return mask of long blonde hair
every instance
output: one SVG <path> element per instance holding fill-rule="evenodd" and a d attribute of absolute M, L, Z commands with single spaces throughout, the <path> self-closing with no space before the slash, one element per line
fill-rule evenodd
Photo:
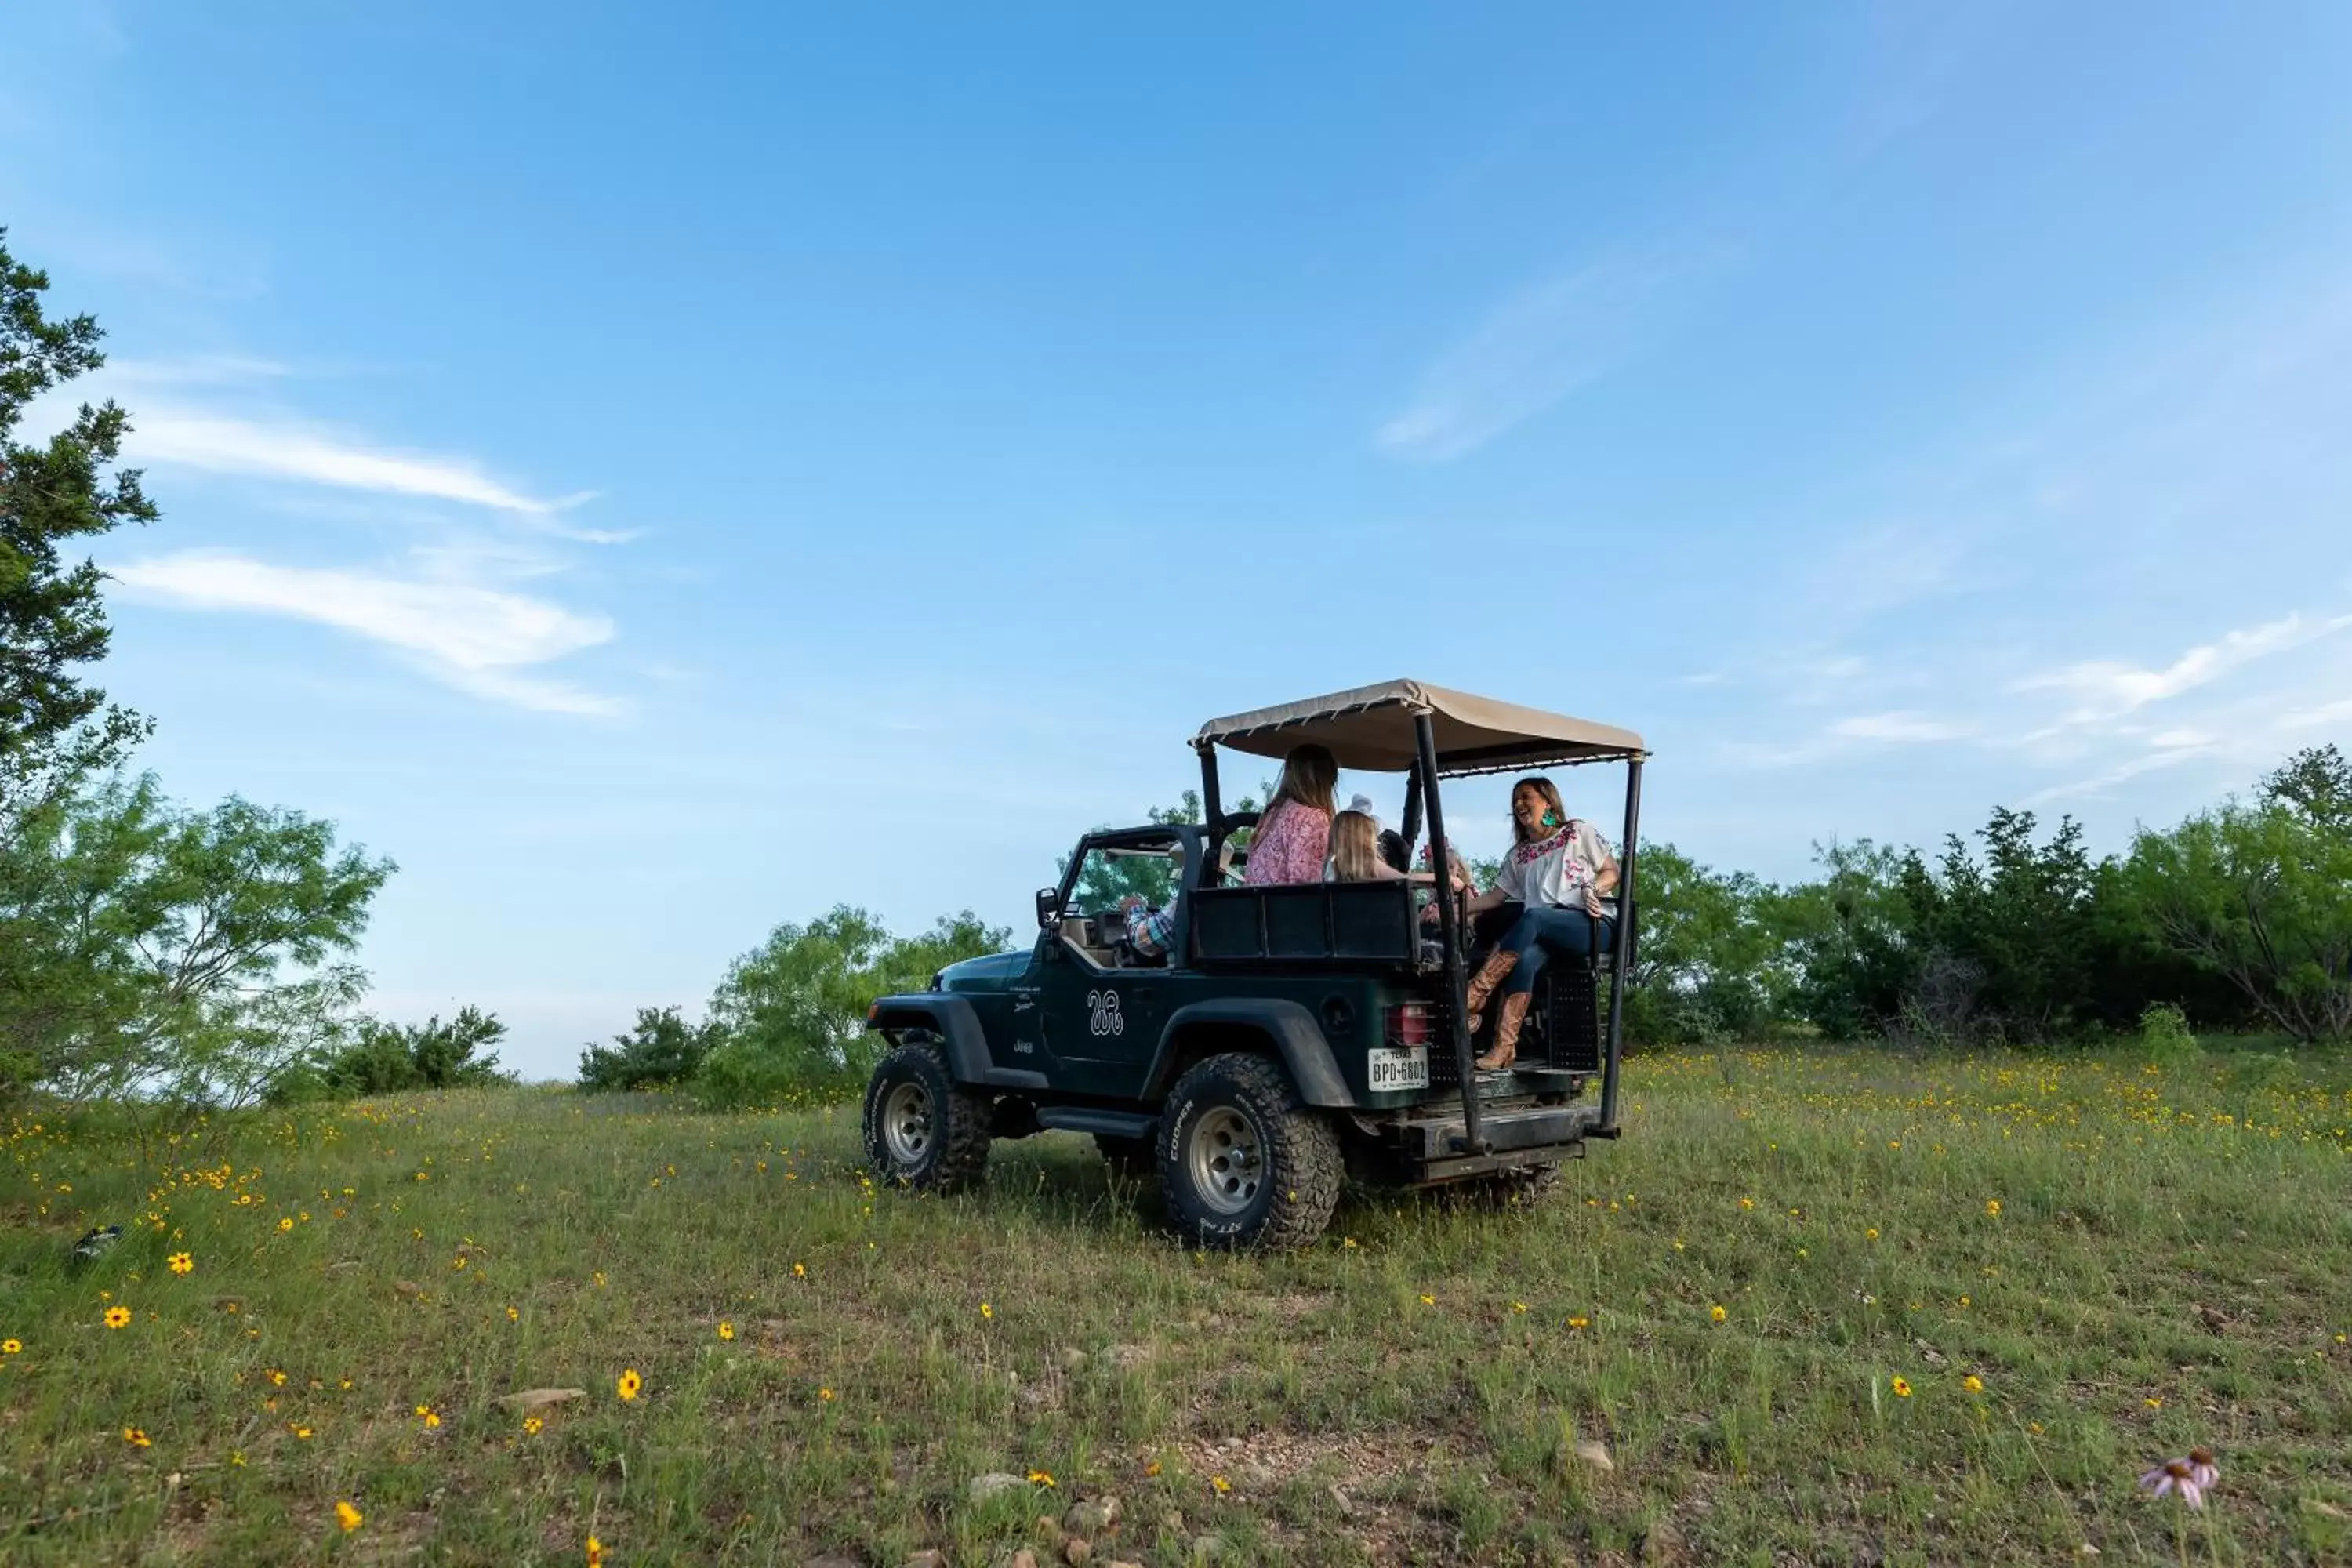
<path fill-rule="evenodd" d="M 1334 879 L 1344 883 L 1380 879 L 1386 866 L 1378 854 L 1377 829 L 1373 817 L 1355 810 L 1342 810 L 1334 816 L 1328 839 Z"/>
<path fill-rule="evenodd" d="M 1280 779 L 1259 817 L 1260 828 L 1267 825 L 1282 804 L 1296 802 L 1328 818 L 1334 812 L 1334 795 L 1338 769 L 1331 752 L 1318 744 L 1307 744 L 1293 748 L 1286 757 Z"/>

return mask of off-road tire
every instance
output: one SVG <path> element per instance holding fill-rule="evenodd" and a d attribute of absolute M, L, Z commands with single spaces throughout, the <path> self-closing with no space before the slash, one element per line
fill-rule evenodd
<path fill-rule="evenodd" d="M 1137 1184 L 1146 1184 L 1158 1181 L 1160 1173 L 1156 1139 L 1123 1136 L 1093 1134 L 1094 1142 L 1115 1178 Z"/>
<path fill-rule="evenodd" d="M 865 1152 L 878 1179 L 889 1184 L 945 1194 L 969 1189 L 983 1182 L 991 1141 L 991 1106 L 986 1097 L 956 1085 L 940 1053 L 928 1045 L 904 1044 L 891 1050 L 877 1063 L 870 1078 L 864 1100 L 863 1131 Z"/>
<path fill-rule="evenodd" d="M 1345 1173 L 1338 1133 L 1328 1118 L 1303 1106 L 1282 1065 L 1265 1057 L 1235 1053 L 1212 1057 L 1185 1072 L 1168 1098 L 1156 1146 L 1159 1173 L 1170 1223 L 1187 1245 L 1224 1249 L 1295 1249 L 1313 1243 L 1326 1227 L 1341 1191 Z M 1252 1152 L 1245 1167 L 1229 1168 L 1221 1186 L 1213 1155 L 1245 1144 Z"/>

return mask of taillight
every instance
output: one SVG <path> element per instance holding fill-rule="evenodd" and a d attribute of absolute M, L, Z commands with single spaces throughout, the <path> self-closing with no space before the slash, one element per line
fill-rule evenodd
<path fill-rule="evenodd" d="M 1386 1013 L 1386 1039 L 1391 1047 L 1423 1047 L 1429 1045 L 1432 1039 L 1431 1009 L 1427 1003 L 1415 1001 L 1391 1006 Z"/>

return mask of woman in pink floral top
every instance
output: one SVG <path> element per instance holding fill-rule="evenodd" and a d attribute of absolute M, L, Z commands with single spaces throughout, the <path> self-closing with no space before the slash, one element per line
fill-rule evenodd
<path fill-rule="evenodd" d="M 1286 755 L 1281 779 L 1260 819 L 1249 847 L 1243 882 L 1251 886 L 1320 882 L 1328 856 L 1337 772 L 1336 761 L 1326 748 L 1312 744 L 1297 747 Z"/>

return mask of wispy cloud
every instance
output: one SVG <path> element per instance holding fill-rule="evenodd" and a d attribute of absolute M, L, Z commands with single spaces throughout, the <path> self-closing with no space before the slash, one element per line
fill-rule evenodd
<path fill-rule="evenodd" d="M 592 498 L 587 493 L 553 500 L 532 496 L 494 479 L 466 458 L 378 448 L 299 425 L 265 422 L 217 414 L 181 411 L 166 406 L 138 411 L 127 447 L 139 461 L 180 463 L 199 468 L 393 494 L 441 500 L 542 518 Z"/>
<path fill-rule="evenodd" d="M 2217 752 L 2219 746 L 2210 741 L 2191 744 L 2162 745 L 2096 774 L 2053 785 L 2027 795 L 2021 804 L 2030 807 L 2062 800 L 2098 795 L 2144 774 L 2174 766 Z"/>
<path fill-rule="evenodd" d="M 622 710 L 618 700 L 530 672 L 534 668 L 610 640 L 614 626 L 603 616 L 580 614 L 548 601 L 469 584 L 353 571 L 279 566 L 234 553 L 197 551 L 150 558 L 116 566 L 111 575 L 136 594 L 194 609 L 241 611 L 281 616 L 331 626 L 401 650 L 436 679 L 474 695 L 533 710 L 586 715 L 611 715 Z"/>
<path fill-rule="evenodd" d="M 1408 405 L 1381 426 L 1376 438 L 1383 449 L 1401 458 L 1442 462 L 1471 452 L 1608 374 L 1639 351 L 1643 327 L 1670 286 L 1720 267 L 1726 248 L 1688 247 L 1601 258 L 1529 288 L 1507 299 L 1429 368 Z"/>
<path fill-rule="evenodd" d="M 2294 613 L 2279 619 L 2228 633 L 2215 642 L 2193 647 L 2162 668 L 2147 668 L 2118 660 L 2091 660 L 2023 679 L 2013 685 L 2020 691 L 2055 689 L 2072 694 L 2079 705 L 2062 717 L 2061 724 L 2094 723 L 2124 716 L 2152 703 L 2167 700 L 2209 683 L 2251 661 L 2271 656 L 2352 626 L 2352 615 L 2313 624 Z"/>

